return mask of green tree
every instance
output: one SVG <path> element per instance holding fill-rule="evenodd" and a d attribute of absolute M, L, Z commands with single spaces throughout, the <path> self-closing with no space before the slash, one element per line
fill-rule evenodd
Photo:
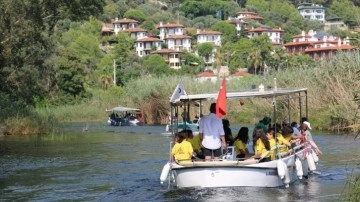
<path fill-rule="evenodd" d="M 141 23 L 145 21 L 146 20 L 146 16 L 142 11 L 135 9 L 131 9 L 127 10 L 124 14 L 124 18 L 128 18 L 139 21 Z"/>
<path fill-rule="evenodd" d="M 174 72 L 174 70 L 170 69 L 170 68 L 165 62 L 164 58 L 161 56 L 157 54 L 153 54 L 151 55 L 146 57 L 144 62 L 143 64 L 144 68 L 148 71 L 149 74 L 160 75 L 168 75 Z"/>
<path fill-rule="evenodd" d="M 227 43 L 232 43 L 236 41 L 237 41 L 237 32 L 234 26 L 224 21 L 219 21 L 211 26 L 211 29 L 215 31 L 219 31 L 219 32 L 223 33 L 221 40 L 223 45 Z"/>
<path fill-rule="evenodd" d="M 212 50 L 213 48 L 211 43 L 202 43 L 197 45 L 197 49 L 199 56 L 203 57 L 206 62 L 212 53 Z"/>
<path fill-rule="evenodd" d="M 338 16 L 342 18 L 346 24 L 350 25 L 351 26 L 355 26 L 359 25 L 359 13 L 360 11 L 358 7 L 353 6 L 353 4 L 348 0 L 333 0 L 328 10 L 327 11 L 329 16 Z"/>
<path fill-rule="evenodd" d="M 252 49 L 254 44 L 253 43 L 250 39 L 246 38 L 241 38 L 239 41 L 226 48 L 226 50 L 228 50 L 230 54 L 229 61 L 229 68 L 231 73 L 234 73 L 237 69 L 242 68 L 247 68 L 248 66 L 247 62 L 250 55 L 251 54 L 249 54 Z"/>
<path fill-rule="evenodd" d="M 65 102 L 68 103 L 73 101 L 84 96 L 86 91 L 85 88 L 86 79 L 85 78 L 86 74 L 84 68 L 84 66 L 81 61 L 76 55 L 78 55 L 71 49 L 64 49 L 59 52 L 59 56 L 60 58 L 57 63 L 56 68 L 57 72 L 56 77 L 56 83 L 61 95 L 67 95 L 67 94 L 71 95 L 72 99 Z"/>
<path fill-rule="evenodd" d="M 0 79 L 0 91 L 9 95 L 10 99 L 15 100 L 23 101 L 28 104 L 34 104 L 34 97 L 42 98 L 47 96 L 52 90 L 55 71 L 52 62 L 55 61 L 51 57 L 56 47 L 55 41 L 57 40 L 55 33 L 61 35 L 58 31 L 63 31 L 54 29 L 58 21 L 68 19 L 74 21 L 88 19 L 90 15 L 98 16 L 102 13 L 103 0 L 97 0 L 81 1 L 79 0 L 68 2 L 68 0 L 48 1 L 40 1 L 25 0 L 21 1 L 3 0 L 0 3 L 0 28 L 1 32 L 0 37 L 0 74 L 2 79 Z"/>

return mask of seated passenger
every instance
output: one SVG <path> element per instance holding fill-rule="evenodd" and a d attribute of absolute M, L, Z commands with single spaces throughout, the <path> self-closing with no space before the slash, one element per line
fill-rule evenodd
<path fill-rule="evenodd" d="M 172 161 L 175 160 L 179 162 L 182 161 L 191 161 L 193 153 L 193 149 L 191 143 L 186 140 L 186 132 L 184 131 L 180 131 L 182 132 L 177 133 L 175 137 L 175 145 L 173 146 L 171 154 L 172 154 Z"/>
<path fill-rule="evenodd" d="M 278 133 L 276 139 L 277 137 L 278 144 L 281 145 L 286 146 L 284 147 L 280 147 L 280 153 L 286 152 L 288 151 L 288 147 L 291 147 L 291 145 L 290 143 L 292 139 L 292 129 L 290 127 L 286 126 L 282 129 L 281 133 Z"/>
<path fill-rule="evenodd" d="M 277 150 L 273 149 L 272 148 L 275 146 L 276 146 L 276 142 L 274 138 L 274 134 L 275 132 L 273 128 L 269 128 L 266 134 L 267 137 L 269 141 L 270 147 L 271 148 L 272 150 L 270 152 L 270 156 L 271 160 L 275 160 L 276 158 L 276 151 Z"/>
<path fill-rule="evenodd" d="M 199 135 L 194 136 L 192 132 L 192 130 L 185 130 L 187 134 L 187 138 L 186 140 L 191 143 L 193 150 L 196 154 L 196 157 L 202 159 L 204 159 L 204 157 L 203 153 L 201 149 L 201 143 Z"/>
<path fill-rule="evenodd" d="M 245 158 L 247 154 L 248 156 L 249 154 L 249 152 L 247 148 L 247 144 L 249 141 L 248 130 L 249 132 L 248 127 L 241 127 L 237 135 L 234 140 L 234 144 L 233 144 L 235 148 L 236 152 L 236 158 Z"/>
<path fill-rule="evenodd" d="M 225 134 L 225 140 L 228 145 L 228 146 L 232 146 L 233 144 L 233 140 L 234 142 L 233 138 L 232 133 L 230 126 L 230 124 L 229 120 L 225 119 L 222 119 L 223 127 Z"/>
<path fill-rule="evenodd" d="M 255 154 L 254 158 L 260 158 L 268 152 L 266 151 L 270 151 L 270 143 L 265 133 L 261 130 L 261 135 L 257 138 L 255 146 Z M 266 162 L 271 161 L 270 153 L 269 153 L 261 159 L 260 162 Z"/>

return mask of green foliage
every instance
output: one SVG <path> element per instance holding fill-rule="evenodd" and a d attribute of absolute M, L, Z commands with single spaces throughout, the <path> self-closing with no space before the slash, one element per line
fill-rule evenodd
<path fill-rule="evenodd" d="M 236 42 L 238 38 L 237 37 L 237 32 L 234 26 L 224 21 L 219 21 L 211 26 L 211 30 L 218 31 L 224 34 L 222 36 L 221 38 L 223 46 L 224 44 Z"/>
<path fill-rule="evenodd" d="M 198 54 L 203 57 L 209 56 L 212 52 L 212 50 L 213 48 L 211 43 L 200 43 L 202 44 L 198 44 L 197 47 Z"/>
<path fill-rule="evenodd" d="M 208 16 L 201 16 L 193 19 L 192 22 L 193 23 L 192 26 L 199 29 L 209 28 L 214 24 L 220 20 L 215 18 L 214 17 L 210 15 Z"/>
<path fill-rule="evenodd" d="M 185 16 L 190 17 L 190 15 L 193 17 L 205 16 L 206 15 L 211 15 L 215 16 L 216 15 L 218 11 L 222 11 L 224 13 L 229 14 L 235 14 L 235 12 L 234 7 L 236 10 L 239 9 L 239 5 L 232 1 L 214 0 L 205 0 L 201 1 L 191 0 L 186 0 L 181 4 L 180 5 L 180 9 L 183 13 L 184 11 Z"/>
<path fill-rule="evenodd" d="M 66 97 L 70 100 L 67 101 L 70 102 L 78 97 L 81 97 L 85 95 L 85 85 L 86 81 L 85 78 L 86 74 L 84 70 L 84 67 L 81 62 L 80 58 L 77 57 L 75 52 L 70 49 L 65 49 L 59 53 L 60 58 L 56 67 L 57 71 L 57 78 L 56 78 L 59 90 L 64 96 L 71 95 Z"/>
<path fill-rule="evenodd" d="M 131 9 L 127 10 L 124 14 L 124 18 L 127 18 L 139 21 L 141 23 L 145 21 L 146 19 L 146 15 L 140 10 L 134 9 Z"/>
<path fill-rule="evenodd" d="M 143 64 L 144 68 L 148 71 L 149 74 L 158 75 L 164 75 L 162 74 L 168 75 L 175 71 L 171 69 L 170 69 L 168 65 L 165 62 L 164 58 L 161 56 L 157 54 L 153 54 L 151 55 L 146 57 L 144 62 Z"/>
<path fill-rule="evenodd" d="M 140 26 L 142 28 L 146 30 L 150 33 L 154 35 L 158 35 L 159 34 L 159 30 L 157 29 L 156 29 L 154 21 L 148 19 L 144 21 Z"/>
<path fill-rule="evenodd" d="M 359 20 L 359 15 L 360 9 L 356 7 L 355 8 L 349 0 L 333 0 L 330 6 L 327 10 L 329 16 L 338 16 L 342 18 L 344 20 L 345 24 L 352 26 L 356 26 L 360 24 Z"/>

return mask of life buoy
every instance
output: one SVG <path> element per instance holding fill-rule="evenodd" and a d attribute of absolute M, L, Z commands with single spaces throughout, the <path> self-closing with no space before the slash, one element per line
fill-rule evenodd
<path fill-rule="evenodd" d="M 170 164 L 169 162 L 165 164 L 162 170 L 160 177 L 160 183 L 163 184 L 166 180 L 168 176 L 170 169 Z"/>
<path fill-rule="evenodd" d="M 289 171 L 287 167 L 287 164 L 283 163 L 284 168 L 285 172 L 285 176 L 284 181 L 285 187 L 288 188 L 289 187 L 290 179 Z"/>
<path fill-rule="evenodd" d="M 314 161 L 313 156 L 311 153 L 308 153 L 306 157 L 308 164 L 310 172 L 311 171 L 312 171 L 316 170 L 316 166 Z"/>
<path fill-rule="evenodd" d="M 278 176 L 282 179 L 284 178 L 286 173 L 285 172 L 286 165 L 280 158 L 277 162 L 277 168 Z"/>
<path fill-rule="evenodd" d="M 296 158 L 295 164 L 298 178 L 301 179 L 302 179 L 303 175 L 303 169 L 302 164 L 299 158 Z"/>
<path fill-rule="evenodd" d="M 314 150 L 311 151 L 313 158 L 313 159 L 316 164 L 319 160 L 319 159 L 317 155 Z"/>

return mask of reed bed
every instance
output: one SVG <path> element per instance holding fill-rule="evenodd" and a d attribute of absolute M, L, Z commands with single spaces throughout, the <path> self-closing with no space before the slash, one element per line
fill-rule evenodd
<path fill-rule="evenodd" d="M 274 86 L 274 78 L 276 78 L 278 87 L 303 87 L 308 88 L 308 95 L 309 115 L 312 125 L 321 129 L 343 129 L 350 125 L 354 125 L 358 124 L 359 107 L 353 100 L 355 95 L 359 94 L 360 82 L 355 73 L 360 70 L 360 56 L 358 51 L 351 53 L 340 53 L 331 60 L 317 62 L 315 66 L 301 66 L 278 71 L 270 71 L 270 73 L 264 76 L 260 75 L 252 75 L 246 76 L 240 79 L 232 79 L 227 81 L 227 91 L 249 89 L 256 87 L 262 83 L 265 87 L 270 87 Z M 169 111 L 170 110 L 169 99 L 173 91 L 178 83 L 183 83 L 188 94 L 216 92 L 220 89 L 221 78 L 216 82 L 199 82 L 192 76 L 172 76 L 168 77 L 164 76 L 157 77 L 153 76 L 148 76 L 143 78 L 129 81 L 124 88 L 118 87 L 112 87 L 105 91 L 100 89 L 92 90 L 93 98 L 78 106 L 71 106 L 57 107 L 54 111 L 55 115 L 61 121 L 95 121 L 104 120 L 107 115 L 105 109 L 120 105 L 138 108 L 142 110 L 147 124 L 163 124 L 167 122 Z M 248 100 L 244 105 L 240 105 L 238 101 L 229 101 L 228 106 L 229 113 L 227 117 L 233 122 L 238 123 L 252 123 L 256 122 L 265 115 L 271 115 L 272 111 L 268 104 L 262 101 Z M 287 115 L 285 111 L 280 111 L 279 116 L 279 121 Z M 299 114 L 291 114 L 293 120 L 298 120 Z M 210 103 L 205 103 L 204 110 L 206 114 Z M 295 102 L 292 102 L 290 107 L 294 108 L 298 107 Z M 190 114 L 193 116 L 198 112 L 193 110 Z M 284 103 L 279 103 L 280 110 Z"/>

